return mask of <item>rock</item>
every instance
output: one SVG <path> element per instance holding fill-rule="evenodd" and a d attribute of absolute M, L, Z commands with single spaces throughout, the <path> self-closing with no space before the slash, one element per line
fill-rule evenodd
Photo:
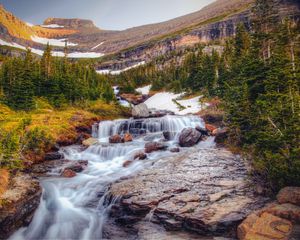
<path fill-rule="evenodd" d="M 271 214 L 288 220 L 295 223 L 300 223 L 300 206 L 295 205 L 288 203 L 284 203 L 286 204 L 276 204 L 273 206 L 268 207 L 265 209 L 263 211 Z"/>
<path fill-rule="evenodd" d="M 163 135 L 165 139 L 165 140 L 169 141 L 173 139 L 176 135 L 176 132 L 165 131 L 164 130 Z"/>
<path fill-rule="evenodd" d="M 201 137 L 202 136 L 200 132 L 195 129 L 191 128 L 186 128 L 185 130 L 184 128 L 180 134 L 179 139 L 179 145 L 182 147 L 190 147 L 196 144 L 200 141 Z"/>
<path fill-rule="evenodd" d="M 49 152 L 51 153 L 47 153 L 44 158 L 44 160 L 48 161 L 53 160 L 57 160 L 65 158 L 63 157 L 65 156 L 61 153 L 57 152 Z"/>
<path fill-rule="evenodd" d="M 208 131 L 211 133 L 213 133 L 213 131 L 217 129 L 214 125 L 209 124 L 205 124 L 205 127 L 207 130 Z"/>
<path fill-rule="evenodd" d="M 213 132 L 213 134 L 215 137 L 215 142 L 216 142 L 218 146 L 224 146 L 226 139 L 227 141 L 229 129 L 228 128 L 224 128 L 222 129 L 218 129 Z"/>
<path fill-rule="evenodd" d="M 300 187 L 286 187 L 282 189 L 281 189 L 279 193 L 277 195 L 277 201 L 280 203 L 291 203 L 300 206 Z"/>
<path fill-rule="evenodd" d="M 123 167 L 126 168 L 133 163 L 131 162 L 133 161 L 128 160 L 123 163 Z"/>
<path fill-rule="evenodd" d="M 17 174 L 12 176 L 11 183 L 8 188 L 4 193 L 0 195 L 0 239 L 6 239 L 15 231 L 22 227 L 27 226 L 30 222 L 34 213 L 38 206 L 40 202 L 42 191 L 38 180 L 32 178 L 30 175 L 17 173 Z"/>
<path fill-rule="evenodd" d="M 147 158 L 147 155 L 143 152 L 139 152 L 134 155 L 134 160 L 138 159 L 139 160 L 143 160 Z"/>
<path fill-rule="evenodd" d="M 172 148 L 171 147 L 170 152 L 176 153 L 180 152 L 180 149 L 178 148 Z"/>
<path fill-rule="evenodd" d="M 146 153 L 150 153 L 155 151 L 164 150 L 168 147 L 163 144 L 158 142 L 148 142 L 150 143 L 146 143 L 145 146 L 145 151 Z"/>
<path fill-rule="evenodd" d="M 123 141 L 125 142 L 129 142 L 133 141 L 133 138 L 131 134 L 127 133 L 123 136 Z"/>
<path fill-rule="evenodd" d="M 98 139 L 94 138 L 89 138 L 85 140 L 81 143 L 85 146 L 88 147 L 97 143 L 98 143 Z"/>
<path fill-rule="evenodd" d="M 143 95 L 127 94 L 121 94 L 120 96 L 122 100 L 125 100 L 130 103 L 134 105 L 137 105 L 142 103 L 146 101 L 149 97 L 149 95 Z"/>
<path fill-rule="evenodd" d="M 109 137 L 109 142 L 114 144 L 119 143 L 123 143 L 124 141 L 124 139 L 119 135 L 114 135 Z"/>
<path fill-rule="evenodd" d="M 73 171 L 77 173 L 81 172 L 87 167 L 88 163 L 88 161 L 82 160 L 78 161 L 76 161 L 71 163 L 69 166 L 65 167 L 64 171 L 65 170 L 69 170 Z"/>
<path fill-rule="evenodd" d="M 70 169 L 66 169 L 62 172 L 61 176 L 67 178 L 72 178 L 76 176 L 77 175 L 76 172 Z"/>
<path fill-rule="evenodd" d="M 201 133 L 202 135 L 207 136 L 209 135 L 208 130 L 205 128 L 198 126 L 197 125 L 195 129 Z"/>
<path fill-rule="evenodd" d="M 134 107 L 133 106 L 132 112 L 132 116 L 135 118 L 146 118 L 150 116 L 149 111 L 149 110 L 146 104 L 142 103 L 138 105 Z"/>
<path fill-rule="evenodd" d="M 143 217 L 147 216 L 151 221 L 161 225 L 168 229 L 174 230 L 178 229 L 196 232 L 202 236 L 207 235 L 235 238 L 236 228 L 249 213 L 264 206 L 267 199 L 263 197 L 255 195 L 253 189 L 249 187 L 248 171 L 243 162 L 237 157 L 225 149 L 209 149 L 193 148 L 188 151 L 183 151 L 168 157 L 164 157 L 153 163 L 151 167 L 147 168 L 132 176 L 112 184 L 110 190 L 113 197 L 118 196 L 122 198 L 119 203 L 119 213 L 130 215 Z"/>
<path fill-rule="evenodd" d="M 290 221 L 280 218 L 268 213 L 262 213 L 261 216 L 255 215 L 257 214 L 252 214 L 246 218 L 241 225 L 239 225 L 237 233 L 240 240 L 249 240 L 260 239 L 269 240 L 284 239 L 288 240 L 292 230 L 292 225 Z"/>

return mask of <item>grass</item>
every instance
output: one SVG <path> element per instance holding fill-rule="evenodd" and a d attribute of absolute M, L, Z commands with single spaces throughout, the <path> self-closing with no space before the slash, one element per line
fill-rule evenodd
<path fill-rule="evenodd" d="M 37 108 L 34 110 L 29 112 L 19 111 L 14 111 L 2 104 L 0 104 L 0 130 L 8 132 L 12 131 L 18 127 L 25 119 L 29 119 L 30 122 L 25 131 L 29 131 L 37 128 L 45 131 L 49 135 L 48 137 L 59 143 L 72 143 L 77 139 L 78 135 L 76 128 L 81 126 L 88 127 L 97 121 L 121 118 L 128 115 L 128 110 L 115 104 L 108 104 L 102 101 L 97 101 L 84 103 L 78 106 L 67 107 L 63 109 L 53 109 L 44 99 L 37 99 L 36 104 Z M 36 158 L 32 154 L 30 158 Z M 29 159 L 34 161 L 36 159 Z"/>

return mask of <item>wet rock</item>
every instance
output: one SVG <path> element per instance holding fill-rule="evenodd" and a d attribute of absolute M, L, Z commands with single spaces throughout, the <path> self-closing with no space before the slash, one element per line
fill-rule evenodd
<path fill-rule="evenodd" d="M 134 160 L 137 160 L 135 159 L 139 160 L 143 160 L 147 158 L 147 155 L 143 152 L 139 152 L 134 155 Z"/>
<path fill-rule="evenodd" d="M 142 135 L 146 134 L 146 130 L 144 129 L 134 128 L 130 128 L 129 133 L 136 136 Z"/>
<path fill-rule="evenodd" d="M 225 143 L 228 137 L 229 128 L 228 130 L 228 128 L 224 128 L 222 129 L 218 129 L 213 132 L 213 134 L 215 137 L 215 141 L 217 144 L 217 146 L 224 146 Z"/>
<path fill-rule="evenodd" d="M 281 189 L 277 196 L 277 201 L 280 203 L 291 203 L 300 206 L 300 187 L 286 187 L 282 189 Z"/>
<path fill-rule="evenodd" d="M 65 156 L 61 153 L 57 152 L 49 152 L 51 153 L 47 153 L 44 158 L 44 160 L 48 161 L 53 160 L 57 160 L 65 158 L 63 157 Z"/>
<path fill-rule="evenodd" d="M 176 135 L 176 132 L 165 131 L 164 130 L 163 135 L 165 139 L 165 140 L 169 141 L 173 139 Z"/>
<path fill-rule="evenodd" d="M 172 148 L 171 147 L 170 152 L 176 153 L 180 152 L 180 149 L 178 148 Z"/>
<path fill-rule="evenodd" d="M 97 143 L 98 143 L 98 139 L 94 138 L 89 138 L 85 140 L 82 142 L 82 145 L 86 146 L 87 147 L 88 147 Z"/>
<path fill-rule="evenodd" d="M 208 132 L 212 134 L 214 130 L 215 130 L 218 128 L 213 125 L 209 124 L 205 124 L 205 128 L 206 128 Z"/>
<path fill-rule="evenodd" d="M 77 173 L 81 172 L 87 167 L 88 163 L 88 161 L 82 160 L 78 161 L 73 162 L 66 167 L 65 166 L 65 170 L 69 170 L 73 171 Z"/>
<path fill-rule="evenodd" d="M 131 134 L 127 133 L 123 136 L 123 141 L 125 142 L 129 142 L 133 141 L 133 138 Z"/>
<path fill-rule="evenodd" d="M 161 143 L 157 142 L 148 142 L 150 143 L 146 143 L 145 146 L 145 151 L 146 153 L 150 153 L 156 151 L 164 150 L 168 147 L 167 146 Z"/>
<path fill-rule="evenodd" d="M 208 136 L 209 134 L 208 130 L 205 128 L 198 126 L 197 125 L 195 129 L 200 132 L 203 136 Z"/>
<path fill-rule="evenodd" d="M 284 239 L 288 239 L 292 231 L 292 225 L 290 221 L 280 218 L 268 213 L 263 213 L 259 216 L 254 213 L 247 217 L 243 222 L 238 228 L 238 238 L 241 240 L 247 240 L 262 239 L 267 240 Z"/>
<path fill-rule="evenodd" d="M 125 142 L 124 141 L 124 139 L 119 135 L 114 135 L 109 137 L 109 142 L 114 144 L 119 143 Z"/>
<path fill-rule="evenodd" d="M 200 132 L 195 129 L 191 128 L 186 128 L 185 130 L 184 128 L 180 134 L 179 139 L 179 145 L 182 147 L 189 147 L 193 146 L 199 142 L 202 136 Z"/>
<path fill-rule="evenodd" d="M 72 178 L 76 176 L 77 175 L 76 172 L 70 169 L 67 169 L 63 170 L 63 171 L 61 175 L 63 177 L 68 178 Z"/>
<path fill-rule="evenodd" d="M 135 118 L 146 118 L 150 116 L 149 111 L 149 110 L 146 104 L 142 103 L 138 105 L 134 107 L 133 106 L 132 112 L 132 116 Z"/>
<path fill-rule="evenodd" d="M 123 164 L 123 167 L 126 168 L 133 163 L 132 161 L 128 160 L 129 161 L 125 161 Z"/>
<path fill-rule="evenodd" d="M 17 174 L 11 179 L 11 183 L 8 190 L 1 195 L 0 196 L 0 239 L 6 239 L 16 230 L 29 224 L 33 216 L 33 215 L 39 204 L 42 192 L 41 188 L 38 181 L 30 176 L 26 174 Z"/>

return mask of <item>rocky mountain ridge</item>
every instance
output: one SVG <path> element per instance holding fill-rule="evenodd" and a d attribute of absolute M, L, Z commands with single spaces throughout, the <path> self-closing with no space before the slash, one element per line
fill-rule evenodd
<path fill-rule="evenodd" d="M 165 22 L 137 27 L 132 28 L 121 31 L 113 31 L 98 29 L 91 20 L 77 19 L 49 18 L 44 21 L 43 25 L 35 26 L 30 26 L 8 12 L 2 6 L 0 9 L 0 39 L 3 40 L 42 50 L 46 45 L 31 40 L 32 36 L 36 36 L 44 38 L 66 39 L 70 42 L 75 44 L 69 47 L 69 52 L 94 52 L 105 56 L 97 66 L 98 70 L 108 69 L 115 70 L 123 69 L 144 61 L 147 63 L 155 58 L 175 50 L 188 48 L 200 43 L 205 44 L 223 40 L 234 35 L 237 24 L 244 23 L 249 30 L 251 23 L 251 8 L 254 0 L 249 0 L 245 1 L 237 0 L 232 1 L 228 0 L 218 0 L 197 12 L 173 19 Z M 294 18 L 298 21 L 300 14 L 300 7 L 298 1 L 294 0 L 280 0 L 279 11 L 281 16 L 285 17 L 289 16 Z M 63 52 L 63 46 L 53 46 L 54 50 Z"/>

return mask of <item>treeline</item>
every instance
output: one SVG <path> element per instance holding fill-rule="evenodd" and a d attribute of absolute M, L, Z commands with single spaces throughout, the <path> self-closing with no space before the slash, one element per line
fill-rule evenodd
<path fill-rule="evenodd" d="M 180 66 L 176 68 L 176 61 L 167 68 L 160 70 L 153 64 L 129 71 L 119 76 L 117 81 L 126 83 L 124 88 L 131 89 L 135 85 L 152 83 L 152 90 L 169 89 L 174 91 L 201 92 L 211 97 L 217 96 L 223 99 L 224 109 L 226 113 L 227 123 L 230 128 L 230 144 L 234 144 L 245 150 L 252 155 L 255 171 L 266 177 L 275 189 L 287 185 L 300 185 L 300 65 L 299 22 L 292 19 L 280 19 L 276 11 L 278 1 L 270 0 L 257 0 L 253 9 L 251 29 L 250 33 L 242 23 L 238 26 L 236 36 L 224 44 L 224 49 L 222 54 L 213 51 L 212 54 L 204 54 L 201 47 L 188 55 Z"/>
<path fill-rule="evenodd" d="M 112 89 L 105 76 L 101 76 L 97 74 L 92 64 L 88 62 L 71 62 L 66 58 L 56 58 L 51 56 L 51 48 L 48 44 L 40 61 L 34 58 L 28 48 L 25 59 L 17 58 L 7 58 L 3 63 L 0 72 L 0 102 L 1 102 L 16 110 L 29 110 L 35 108 L 35 97 L 44 97 L 55 107 L 61 107 L 65 105 L 73 104 L 79 101 L 94 100 L 101 98 L 107 101 L 111 101 L 114 97 Z"/>

